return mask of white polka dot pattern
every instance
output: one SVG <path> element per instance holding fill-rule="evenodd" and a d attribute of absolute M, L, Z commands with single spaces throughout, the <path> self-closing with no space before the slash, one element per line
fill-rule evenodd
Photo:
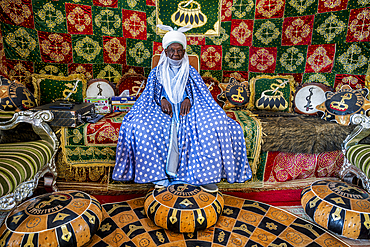
<path fill-rule="evenodd" d="M 238 123 L 226 116 L 226 114 L 213 99 L 209 91 L 197 71 L 191 66 L 190 74 L 186 89 L 192 104 L 191 110 L 187 116 L 181 117 L 178 132 L 178 144 L 180 156 L 180 162 L 177 177 L 173 179 L 195 185 L 199 185 L 219 182 L 221 178 L 226 178 L 229 183 L 244 182 L 253 176 L 246 155 L 246 147 L 242 129 Z M 145 183 L 168 179 L 165 169 L 170 138 L 170 130 L 171 118 L 160 110 L 160 94 L 162 86 L 156 78 L 156 68 L 154 68 L 149 75 L 146 88 L 133 107 L 123 120 L 120 130 L 116 153 L 116 164 L 112 175 L 114 180 L 123 181 L 133 180 L 137 183 Z"/>

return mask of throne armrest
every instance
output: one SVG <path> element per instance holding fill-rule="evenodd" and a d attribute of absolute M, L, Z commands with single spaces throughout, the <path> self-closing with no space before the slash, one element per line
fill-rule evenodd
<path fill-rule="evenodd" d="M 46 110 L 35 112 L 26 110 L 28 111 L 23 111 L 17 112 L 8 120 L 4 121 L 0 121 L 0 130 L 9 130 L 15 128 L 18 124 L 23 123 L 27 123 L 31 124 L 34 131 L 42 140 L 45 140 L 52 144 L 55 150 L 57 150 L 59 143 L 58 139 L 53 131 L 47 123 L 53 120 L 54 116 L 52 112 Z"/>
<path fill-rule="evenodd" d="M 370 192 L 370 186 L 369 171 L 366 171 L 364 168 L 368 163 L 365 158 L 370 149 L 370 144 L 359 144 L 360 141 L 370 135 L 370 117 L 360 114 L 353 114 L 350 120 L 351 124 L 357 125 L 349 135 L 345 139 L 342 144 L 342 150 L 345 156 L 343 164 L 339 173 L 340 178 L 345 181 L 352 183 L 361 187 Z"/>
<path fill-rule="evenodd" d="M 32 195 L 38 184 L 39 179 L 48 173 L 52 174 L 52 180 L 48 177 L 44 179 L 44 184 L 51 186 L 52 190 L 57 190 L 55 183 L 57 175 L 55 163 L 55 155 L 59 146 L 59 142 L 54 132 L 47 123 L 53 120 L 54 117 L 52 112 L 47 110 L 37 112 L 27 111 L 16 112 L 9 118 L 9 114 L 0 112 L 0 130 L 5 131 L 13 129 L 18 125 L 22 123 L 26 123 L 31 124 L 33 131 L 42 139 L 37 141 L 15 142 L 0 144 L 0 157 L 2 164 L 5 164 L 4 169 L 1 170 L 2 175 L 12 174 L 15 176 L 2 176 L 7 180 L 0 182 L 1 191 L 0 198 L 0 211 L 7 211 L 12 209 L 26 198 Z M 19 172 L 14 173 L 14 169 L 6 169 L 13 167 L 6 164 L 12 164 L 12 158 L 19 161 L 16 166 Z"/>
<path fill-rule="evenodd" d="M 342 147 L 343 152 L 345 153 L 345 151 L 349 149 L 351 147 L 358 144 L 361 140 L 370 135 L 370 118 L 365 115 L 361 114 L 355 114 L 353 115 L 352 115 L 350 120 L 351 124 L 353 124 L 357 125 L 353 130 L 346 138 L 343 142 Z"/>

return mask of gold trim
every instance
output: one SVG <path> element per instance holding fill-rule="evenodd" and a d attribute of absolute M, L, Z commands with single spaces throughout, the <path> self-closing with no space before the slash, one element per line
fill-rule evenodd
<path fill-rule="evenodd" d="M 256 175 L 257 170 L 261 152 L 262 142 L 262 134 L 263 130 L 262 125 L 259 119 L 255 117 L 251 111 L 242 109 L 244 110 L 239 110 L 241 111 L 250 117 L 255 121 L 258 126 L 257 141 L 256 145 L 255 152 L 254 151 L 255 156 L 252 164 L 249 164 L 252 170 L 252 174 L 255 175 Z M 239 116 L 239 115 L 235 113 L 237 111 L 229 111 L 229 112 L 233 112 L 237 119 L 243 122 Z M 228 111 L 226 111 L 227 114 Z M 244 126 L 247 127 L 249 126 Z"/>
<path fill-rule="evenodd" d="M 290 88 L 290 92 L 289 105 L 288 112 L 291 113 L 293 112 L 293 104 L 292 104 L 295 92 L 295 81 L 293 76 L 291 75 L 277 75 L 273 76 L 267 75 L 259 75 L 255 77 L 251 79 L 250 78 L 249 84 L 250 82 L 250 100 L 247 109 L 256 110 L 255 100 L 256 95 L 255 88 L 256 81 L 260 79 L 274 79 L 279 78 L 288 79 L 289 84 Z"/>
<path fill-rule="evenodd" d="M 32 74 L 31 79 L 32 77 L 32 83 L 34 87 L 34 89 L 35 95 L 34 95 L 36 102 L 37 105 L 40 105 L 41 96 L 41 92 L 40 85 L 41 81 L 47 79 L 62 81 L 73 81 L 80 80 L 82 83 L 83 88 L 82 89 L 82 95 L 84 99 L 86 96 L 87 80 L 86 82 L 85 75 L 83 74 L 72 74 L 68 76 L 45 75 L 43 74 Z"/>

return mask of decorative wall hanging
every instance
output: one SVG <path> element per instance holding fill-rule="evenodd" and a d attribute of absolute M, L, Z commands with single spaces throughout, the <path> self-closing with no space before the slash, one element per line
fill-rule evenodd
<path fill-rule="evenodd" d="M 244 108 L 248 105 L 250 98 L 250 92 L 248 88 L 248 81 L 240 82 L 234 78 L 230 78 L 229 82 L 227 83 L 220 83 L 219 86 L 222 90 L 221 94 L 219 94 L 217 98 L 221 101 L 225 102 L 223 109 L 226 110 L 232 108 Z"/>
<path fill-rule="evenodd" d="M 331 91 L 331 89 L 323 84 L 319 83 L 308 83 L 302 85 L 298 88 L 294 97 L 294 111 L 301 114 L 313 115 L 317 114 L 318 110 L 317 111 L 316 106 L 321 104 L 322 103 L 326 100 L 325 92 L 330 91 Z"/>
<path fill-rule="evenodd" d="M 192 25 L 194 27 L 185 34 L 188 36 L 219 36 L 221 27 L 221 14 L 222 0 L 199 0 L 195 1 L 191 0 L 182 1 L 166 0 L 157 0 L 156 15 L 156 20 L 157 24 L 167 25 L 174 27 L 176 26 L 181 27 L 188 25 Z M 165 32 L 157 27 L 157 34 L 164 34 Z"/>
<path fill-rule="evenodd" d="M 366 99 L 366 97 L 370 91 L 366 88 L 358 90 L 354 90 L 348 85 L 343 85 L 338 92 L 326 92 L 326 100 L 321 104 L 315 107 L 320 111 L 324 112 L 322 119 L 329 121 L 334 121 L 342 125 L 349 125 L 351 115 L 356 113 L 365 114 L 370 108 L 370 101 Z"/>
<path fill-rule="evenodd" d="M 274 76 L 262 75 L 251 79 L 250 82 L 251 99 L 249 104 L 249 108 L 256 108 L 262 110 L 279 111 L 292 112 L 293 109 L 292 104 L 293 95 L 295 90 L 295 81 L 292 75 L 282 76 Z"/>

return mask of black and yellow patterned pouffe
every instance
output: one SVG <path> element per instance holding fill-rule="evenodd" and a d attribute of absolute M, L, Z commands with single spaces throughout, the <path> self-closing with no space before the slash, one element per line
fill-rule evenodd
<path fill-rule="evenodd" d="M 156 225 L 174 232 L 183 233 L 189 233 L 205 229 L 214 225 L 215 225 L 223 210 L 224 204 L 224 200 L 222 194 L 219 192 L 211 193 L 203 191 L 200 187 L 198 187 L 186 184 L 176 184 L 166 188 L 156 189 L 149 191 L 145 199 L 144 208 L 147 215 Z"/>
<path fill-rule="evenodd" d="M 82 246 L 90 241 L 91 238 L 99 228 L 102 220 L 102 212 L 100 203 L 93 197 L 83 192 L 77 191 L 64 191 L 46 194 L 30 199 L 22 204 L 8 215 L 4 223 L 0 229 L 0 246 L 3 247 L 35 246 L 40 247 L 46 246 L 50 247 L 57 246 L 63 247 Z"/>
<path fill-rule="evenodd" d="M 333 232 L 348 238 L 357 239 L 370 239 L 370 194 L 364 190 L 353 185 L 344 182 L 331 180 L 321 180 L 313 183 L 302 191 L 301 196 L 301 202 L 306 214 L 310 216 L 317 224 Z"/>

